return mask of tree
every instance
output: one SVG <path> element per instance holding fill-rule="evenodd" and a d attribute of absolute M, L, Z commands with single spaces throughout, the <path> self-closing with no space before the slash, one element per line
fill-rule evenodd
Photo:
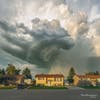
<path fill-rule="evenodd" d="M 0 77 L 2 74 L 2 72 L 0 68 Z"/>
<path fill-rule="evenodd" d="M 0 76 L 1 76 L 5 75 L 5 71 L 4 68 L 2 69 L 0 69 Z"/>
<path fill-rule="evenodd" d="M 99 71 L 95 71 L 97 72 L 89 72 L 85 74 L 87 75 L 100 75 Z"/>
<path fill-rule="evenodd" d="M 20 69 L 16 69 L 16 67 L 14 65 L 10 64 L 8 64 L 8 66 L 6 70 L 7 75 L 19 75 L 20 73 Z"/>
<path fill-rule="evenodd" d="M 95 75 L 100 75 L 99 71 L 97 71 L 96 70 Z"/>
<path fill-rule="evenodd" d="M 15 73 L 16 69 L 14 65 L 10 64 L 8 64 L 8 66 L 6 70 L 7 75 L 15 75 Z"/>
<path fill-rule="evenodd" d="M 3 69 L 5 68 L 1 69 L 2 76 L 3 75 L 7 74 L 5 73 L 5 69 Z"/>
<path fill-rule="evenodd" d="M 32 77 L 31 72 L 29 68 L 25 68 L 22 73 L 25 77 L 27 79 L 32 79 Z"/>
<path fill-rule="evenodd" d="M 21 70 L 20 69 L 16 69 L 15 71 L 15 75 L 19 75 Z"/>
<path fill-rule="evenodd" d="M 4 69 L 0 69 L 0 84 L 2 84 L 4 80 L 3 77 L 4 74 L 5 76 L 5 70 Z"/>
<path fill-rule="evenodd" d="M 68 79 L 69 83 L 73 83 L 74 82 L 73 78 L 75 74 L 75 71 L 73 67 L 71 67 L 69 71 Z"/>

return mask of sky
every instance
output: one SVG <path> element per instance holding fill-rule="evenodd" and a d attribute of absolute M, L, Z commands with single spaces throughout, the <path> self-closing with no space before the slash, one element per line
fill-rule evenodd
<path fill-rule="evenodd" d="M 77 73 L 81 73 L 79 74 L 85 73 L 88 71 L 96 71 L 96 70 L 100 71 L 100 1 L 98 0 L 27 0 L 0 0 L 0 67 L 2 67 L 6 68 L 7 64 L 11 63 L 22 69 L 26 67 L 29 67 L 32 71 L 33 74 L 38 73 L 62 73 L 66 76 L 70 67 L 74 67 Z"/>

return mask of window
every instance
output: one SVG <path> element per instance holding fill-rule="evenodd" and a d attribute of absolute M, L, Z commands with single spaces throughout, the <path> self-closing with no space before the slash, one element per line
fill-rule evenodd
<path fill-rule="evenodd" d="M 44 78 L 42 77 L 38 77 L 38 80 L 44 80 Z"/>
<path fill-rule="evenodd" d="M 56 81 L 56 78 L 54 78 L 54 81 Z"/>
<path fill-rule="evenodd" d="M 60 81 L 62 81 L 62 78 L 60 78 Z"/>

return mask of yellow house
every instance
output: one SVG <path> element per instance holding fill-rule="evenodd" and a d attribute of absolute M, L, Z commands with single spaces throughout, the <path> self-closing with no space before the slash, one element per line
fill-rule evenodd
<path fill-rule="evenodd" d="M 64 76 L 61 74 L 37 74 L 36 76 L 35 74 L 36 84 L 37 85 L 50 86 L 63 86 L 64 84 Z"/>
<path fill-rule="evenodd" d="M 97 81 L 100 82 L 100 75 L 76 75 L 73 77 L 74 81 L 74 85 L 78 86 L 76 85 L 80 82 L 78 81 L 85 80 L 90 81 L 92 84 L 93 85 L 95 86 Z"/>

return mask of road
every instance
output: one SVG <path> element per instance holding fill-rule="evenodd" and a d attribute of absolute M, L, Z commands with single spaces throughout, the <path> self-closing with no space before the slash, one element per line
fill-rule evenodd
<path fill-rule="evenodd" d="M 38 90 L 0 90 L 0 100 L 100 100 L 100 90 L 75 90 L 71 89 L 61 90 L 42 90 L 36 89 Z"/>

